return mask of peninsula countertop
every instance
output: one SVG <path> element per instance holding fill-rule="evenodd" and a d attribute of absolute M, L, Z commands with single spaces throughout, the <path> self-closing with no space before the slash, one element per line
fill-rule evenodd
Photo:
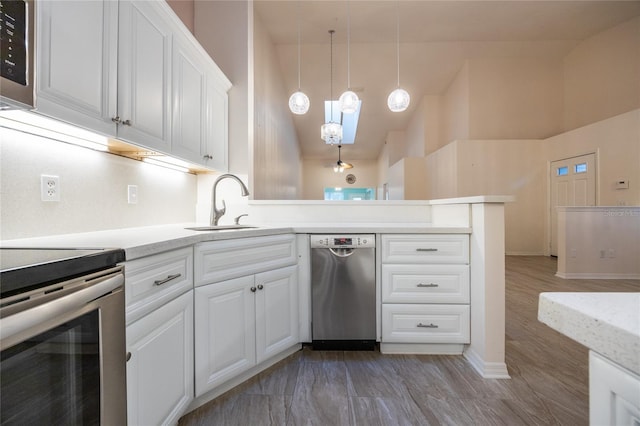
<path fill-rule="evenodd" d="M 567 292 L 540 293 L 538 315 L 538 319 L 550 327 L 576 341 L 636 374 L 640 374 L 640 293 L 617 292 L 613 293 Z"/>

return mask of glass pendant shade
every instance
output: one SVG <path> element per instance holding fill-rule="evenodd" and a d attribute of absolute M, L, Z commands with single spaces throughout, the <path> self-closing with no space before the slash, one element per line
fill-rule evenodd
<path fill-rule="evenodd" d="M 335 144 L 340 143 L 341 139 L 342 141 L 343 131 L 342 126 L 338 123 L 332 122 L 322 124 L 321 129 L 321 137 L 326 143 Z"/>
<path fill-rule="evenodd" d="M 339 105 L 342 113 L 347 114 L 352 114 L 357 110 L 359 98 L 358 98 L 357 94 L 352 91 L 348 90 L 341 95 L 339 99 Z"/>
<path fill-rule="evenodd" d="M 401 88 L 397 88 L 389 95 L 388 100 L 388 105 L 389 109 L 393 112 L 401 112 L 407 109 L 410 103 L 410 97 L 407 91 Z"/>
<path fill-rule="evenodd" d="M 296 91 L 298 92 L 293 93 L 289 99 L 289 107 L 292 113 L 299 115 L 305 114 L 309 109 L 310 103 L 309 99 L 306 94 L 301 91 Z"/>

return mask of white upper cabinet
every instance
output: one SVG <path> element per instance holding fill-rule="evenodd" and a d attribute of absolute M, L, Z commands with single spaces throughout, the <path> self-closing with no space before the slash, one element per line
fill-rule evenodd
<path fill-rule="evenodd" d="M 118 3 L 114 1 L 89 1 L 85 2 L 71 1 L 38 1 L 37 14 L 37 53 L 36 94 L 37 110 L 41 113 L 108 135 L 115 135 L 116 128 L 111 119 L 116 116 L 117 80 Z"/>
<path fill-rule="evenodd" d="M 209 61 L 207 55 L 199 50 L 197 45 L 184 35 L 176 34 L 174 38 L 173 51 L 172 87 L 173 91 L 172 134 L 172 150 L 175 155 L 189 161 L 200 163 L 220 171 L 227 171 L 227 112 L 228 108 L 227 91 L 231 86 L 217 75 L 215 64 Z"/>
<path fill-rule="evenodd" d="M 118 137 L 124 140 L 167 153 L 171 152 L 170 112 L 171 108 L 171 63 L 172 27 L 159 12 L 159 8 L 154 6 L 154 2 L 134 1 L 119 1 L 118 90 L 118 114 L 119 118 Z"/>
<path fill-rule="evenodd" d="M 49 1 L 39 3 L 38 14 L 37 109 L 40 113 L 152 150 L 220 171 L 227 171 L 228 93 L 230 82 L 166 3 L 162 1 L 103 0 L 86 2 L 70 1 Z"/>

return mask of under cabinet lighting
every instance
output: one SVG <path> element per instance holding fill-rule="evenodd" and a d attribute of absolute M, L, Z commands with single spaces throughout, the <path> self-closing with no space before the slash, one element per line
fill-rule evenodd
<path fill-rule="evenodd" d="M 5 127 L 26 133 L 96 150 L 101 151 L 108 151 L 108 138 L 97 134 L 71 125 L 30 112 L 19 110 L 10 110 L 0 112 L 0 126 Z"/>
<path fill-rule="evenodd" d="M 189 168 L 175 164 L 171 163 L 172 162 L 165 161 L 167 158 L 160 159 L 152 157 L 146 157 L 142 158 L 143 162 L 170 169 L 177 171 L 188 173 L 190 172 Z"/>

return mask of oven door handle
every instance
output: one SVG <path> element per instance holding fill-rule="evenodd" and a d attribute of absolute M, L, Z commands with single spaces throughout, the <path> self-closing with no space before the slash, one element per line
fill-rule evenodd
<path fill-rule="evenodd" d="M 124 282 L 124 275 L 121 273 L 94 284 L 86 288 L 47 303 L 22 311 L 1 319 L 0 338 L 3 348 L 5 340 L 17 334 L 25 331 L 37 325 L 53 320 L 59 316 L 78 309 L 89 303 L 98 299 L 123 286 Z"/>

